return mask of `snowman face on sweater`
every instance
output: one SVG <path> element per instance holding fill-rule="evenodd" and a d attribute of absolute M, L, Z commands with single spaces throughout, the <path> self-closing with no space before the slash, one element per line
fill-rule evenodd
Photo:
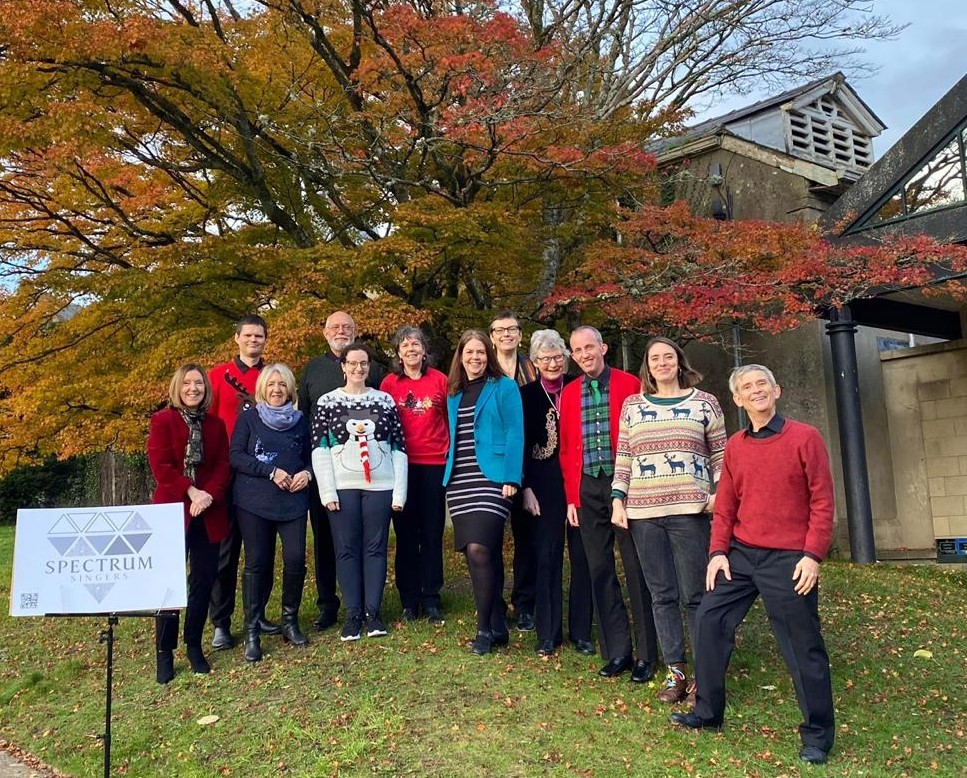
<path fill-rule="evenodd" d="M 373 439 L 376 427 L 375 420 L 368 415 L 364 417 L 357 413 L 346 419 L 345 426 L 350 435 L 350 439 L 360 440 L 361 439 Z"/>

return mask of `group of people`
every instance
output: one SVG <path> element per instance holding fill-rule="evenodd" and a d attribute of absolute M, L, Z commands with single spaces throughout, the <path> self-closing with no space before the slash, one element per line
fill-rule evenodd
<path fill-rule="evenodd" d="M 288 366 L 262 362 L 268 327 L 259 316 L 244 317 L 235 330 L 240 356 L 207 372 L 193 363 L 178 368 L 169 388 L 170 406 L 153 416 L 147 451 L 158 486 L 154 501 L 184 503 L 189 583 L 183 640 L 192 670 L 210 672 L 200 641 L 207 611 L 215 628 L 214 649 L 232 648 L 231 624 L 241 547 L 246 550 L 242 581 L 245 659 L 260 660 L 262 635 L 278 634 L 297 647 L 308 643 L 298 619 L 305 575 L 306 515 L 312 522 L 319 631 L 332 626 L 344 606 L 343 642 L 387 634 L 382 612 L 390 523 L 396 534 L 395 578 L 405 621 L 422 617 L 442 625 L 443 540 L 446 511 L 452 520 L 455 546 L 466 558 L 476 609 L 476 631 L 469 648 L 481 656 L 509 642 L 502 549 L 508 518 L 514 538 L 512 603 L 518 631 L 536 630 L 536 653 L 553 655 L 564 642 L 564 551 L 569 559 L 567 638 L 581 654 L 595 654 L 591 625 L 596 624 L 604 678 L 626 673 L 638 684 L 653 679 L 660 653 L 668 671 L 657 697 L 664 703 L 687 703 L 690 712 L 673 714 L 674 723 L 696 729 L 721 727 L 725 706 L 725 677 L 737 627 L 760 593 L 793 680 L 804 716 L 802 760 L 823 763 L 834 739 L 830 671 L 818 617 L 819 566 L 830 546 L 833 522 L 832 482 L 825 445 L 814 427 L 783 418 L 775 410 L 780 391 L 770 370 L 758 364 L 737 368 L 729 379 L 730 392 L 751 422 L 727 443 L 723 412 L 715 396 L 696 388 L 702 378 L 676 343 L 660 336 L 649 341 L 638 377 L 606 364 L 607 345 L 596 328 L 580 325 L 566 342 L 554 329 L 533 332 L 528 356 L 518 353 L 523 331 L 513 312 L 499 312 L 487 331 L 467 330 L 458 341 L 447 375 L 429 366 L 428 342 L 419 327 L 404 326 L 395 335 L 393 369 L 385 376 L 345 312 L 337 311 L 325 323 L 329 352 L 309 362 L 298 384 Z M 171 681 L 178 626 L 177 613 L 157 616 L 157 681 Z M 277 534 L 282 544 L 281 625 L 266 620 Z M 618 546 L 630 616 L 615 563 Z"/>

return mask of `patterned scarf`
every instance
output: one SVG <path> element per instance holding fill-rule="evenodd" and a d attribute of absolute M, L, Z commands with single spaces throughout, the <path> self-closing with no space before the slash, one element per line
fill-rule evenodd
<path fill-rule="evenodd" d="M 180 409 L 180 413 L 189 430 L 189 434 L 184 457 L 184 474 L 194 485 L 196 474 L 196 468 L 204 462 L 204 455 L 202 437 L 202 425 L 205 418 L 205 410 L 194 411 L 186 409 Z"/>

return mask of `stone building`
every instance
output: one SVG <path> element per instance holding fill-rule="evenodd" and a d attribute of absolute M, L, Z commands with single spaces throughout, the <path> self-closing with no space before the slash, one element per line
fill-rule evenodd
<path fill-rule="evenodd" d="M 835 552 L 861 559 L 876 557 L 934 558 L 938 547 L 949 549 L 951 539 L 967 538 L 967 441 L 960 453 L 954 438 L 967 430 L 967 353 L 961 349 L 961 303 L 908 290 L 853 304 L 832 322 L 818 320 L 778 337 L 752 332 L 724 332 L 719 346 L 691 344 L 690 355 L 709 377 L 706 384 L 728 408 L 732 406 L 724 381 L 733 364 L 756 361 L 772 366 L 784 388 L 782 412 L 817 425 L 830 445 L 837 484 L 838 526 Z M 695 126 L 656 149 L 659 164 L 668 177 L 669 197 L 689 199 L 694 211 L 723 219 L 760 219 L 821 224 L 837 240 L 869 240 L 886 229 L 916 230 L 948 240 L 964 240 L 963 175 L 967 79 L 961 82 L 877 163 L 871 142 L 885 127 L 839 73 Z M 923 407 L 911 413 L 909 391 Z M 733 407 L 730 430 L 741 422 Z M 861 529 L 872 525 L 872 538 Z"/>

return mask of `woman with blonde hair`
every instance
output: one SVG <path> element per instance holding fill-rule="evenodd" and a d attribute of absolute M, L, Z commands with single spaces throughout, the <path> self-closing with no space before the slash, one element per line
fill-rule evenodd
<path fill-rule="evenodd" d="M 245 564 L 243 572 L 243 599 L 245 619 L 245 659 L 253 662 L 262 659 L 260 625 L 264 618 L 264 592 L 270 590 L 263 578 L 271 574 L 276 534 L 282 541 L 283 575 L 281 600 L 283 640 L 299 647 L 307 645 L 308 640 L 299 627 L 298 618 L 305 576 L 306 525 L 309 500 L 307 488 L 311 481 L 311 455 L 308 422 L 296 405 L 296 383 L 292 372 L 285 364 L 277 363 L 263 367 L 256 384 L 255 405 L 238 416 L 231 443 L 230 460 L 235 472 L 233 498 L 245 551 Z"/>
<path fill-rule="evenodd" d="M 208 413 L 212 400 L 212 390 L 205 370 L 196 364 L 190 363 L 178 367 L 169 384 L 169 406 L 151 416 L 147 447 L 148 463 L 157 485 L 152 498 L 153 503 L 183 503 L 186 551 L 188 566 L 188 591 L 184 630 L 186 653 L 194 673 L 209 673 L 211 668 L 201 648 L 201 640 L 213 583 L 217 572 L 219 544 L 228 535 L 228 521 L 225 496 L 230 480 L 227 437 L 224 425 L 218 417 Z M 179 611 L 161 611 L 156 618 L 157 682 L 165 685 L 174 678 L 173 650 L 177 644 Z"/>

